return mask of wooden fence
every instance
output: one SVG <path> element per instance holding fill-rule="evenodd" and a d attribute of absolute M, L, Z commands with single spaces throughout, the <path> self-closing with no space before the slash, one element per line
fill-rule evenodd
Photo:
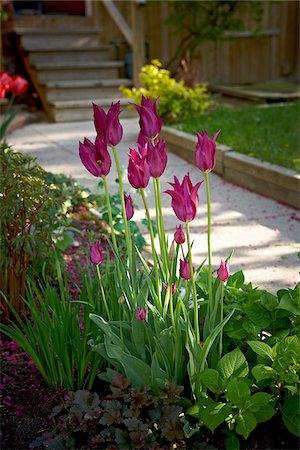
<path fill-rule="evenodd" d="M 226 41 L 212 42 L 206 42 L 200 45 L 197 54 L 196 66 L 197 78 L 200 81 L 231 84 L 244 83 L 255 83 L 275 80 L 284 77 L 291 79 L 297 79 L 299 72 L 299 1 L 263 1 L 264 14 L 261 22 L 259 35 L 254 35 L 248 32 L 232 33 Z M 149 47 L 148 60 L 159 58 L 165 66 L 174 54 L 180 42 L 180 36 L 176 35 L 165 23 L 173 3 L 169 1 L 151 1 L 146 2 L 137 2 L 140 12 L 138 25 L 144 32 L 144 38 Z M 107 42 L 114 41 L 123 51 L 125 38 L 101 1 L 97 3 L 97 21 Z M 132 24 L 133 7 L 131 1 L 115 1 L 114 3 L 128 24 Z M 245 16 L 246 24 L 251 26 L 251 21 Z M 178 60 L 171 67 L 172 71 L 178 64 Z"/>

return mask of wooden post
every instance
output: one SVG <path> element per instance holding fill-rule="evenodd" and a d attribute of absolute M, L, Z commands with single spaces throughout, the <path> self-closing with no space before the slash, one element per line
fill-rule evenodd
<path fill-rule="evenodd" d="M 136 88 L 140 87 L 141 83 L 139 78 L 139 74 L 142 67 L 145 63 L 145 53 L 144 30 L 144 8 L 143 6 L 145 2 L 137 0 L 132 0 L 131 3 L 132 30 L 132 49 L 133 71 L 133 81 Z"/>

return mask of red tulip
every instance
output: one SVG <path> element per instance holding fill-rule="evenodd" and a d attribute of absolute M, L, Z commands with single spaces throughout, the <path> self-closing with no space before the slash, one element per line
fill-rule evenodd
<path fill-rule="evenodd" d="M 135 315 L 137 320 L 144 321 L 146 320 L 147 314 L 147 310 L 144 308 L 140 308 L 138 307 L 136 311 L 136 314 Z"/>
<path fill-rule="evenodd" d="M 195 159 L 195 163 L 198 168 L 203 172 L 209 172 L 213 170 L 215 166 L 216 162 L 216 144 L 215 142 L 220 132 L 220 130 L 213 135 L 212 139 L 210 139 L 206 131 L 202 131 L 201 134 L 197 132 L 198 142 L 196 146 Z"/>
<path fill-rule="evenodd" d="M 176 293 L 176 283 L 172 283 L 172 295 L 175 295 Z M 166 283 L 164 283 L 163 286 L 165 291 L 167 291 L 169 287 L 170 286 Z"/>
<path fill-rule="evenodd" d="M 168 190 L 165 192 L 172 197 L 172 207 L 178 219 L 184 222 L 190 222 L 195 218 L 199 201 L 197 192 L 203 181 L 198 183 L 193 187 L 189 174 L 184 177 L 182 184 L 181 184 L 176 176 L 174 176 L 174 183 L 169 183 L 173 188 L 175 190 Z"/>
<path fill-rule="evenodd" d="M 126 213 L 126 217 L 128 221 L 132 218 L 134 214 L 134 210 L 132 200 L 131 195 L 128 195 L 124 194 L 125 206 Z"/>
<path fill-rule="evenodd" d="M 191 278 L 190 267 L 189 261 L 186 259 L 182 260 L 180 260 L 180 276 L 185 279 L 188 280 Z"/>
<path fill-rule="evenodd" d="M 97 105 L 93 103 L 94 117 L 94 122 L 96 130 L 98 135 L 101 136 L 106 143 L 111 146 L 116 146 L 121 140 L 123 136 L 123 130 L 122 126 L 119 121 L 120 107 L 120 100 L 116 104 L 112 103 L 112 104 L 106 115 L 105 111 Z"/>
<path fill-rule="evenodd" d="M 176 226 L 176 230 L 174 234 L 174 239 L 177 244 L 183 244 L 185 241 L 185 235 L 182 229 L 182 227 L 183 226 L 180 225 Z"/>
<path fill-rule="evenodd" d="M 147 159 L 150 171 L 150 175 L 154 178 L 159 178 L 163 173 L 165 169 L 167 162 L 167 154 L 165 149 L 166 145 L 165 141 L 157 139 L 154 145 L 149 142 L 148 146 Z"/>
<path fill-rule="evenodd" d="M 12 77 L 12 81 L 10 89 L 15 95 L 20 95 L 26 92 L 28 87 L 28 81 L 22 77 L 18 75 L 15 75 Z"/>
<path fill-rule="evenodd" d="M 229 264 L 225 261 L 221 260 L 220 266 L 218 270 L 217 271 L 217 275 L 220 280 L 224 282 L 228 279 L 230 274 L 229 271 Z"/>
<path fill-rule="evenodd" d="M 130 183 L 134 188 L 139 189 L 143 189 L 148 185 L 150 177 L 150 172 L 148 164 L 146 159 L 147 157 L 147 149 L 145 146 L 142 150 L 142 155 L 134 149 L 130 149 L 129 155 L 128 174 L 128 179 Z"/>
<path fill-rule="evenodd" d="M 103 262 L 103 258 L 101 248 L 101 243 L 99 242 L 95 242 L 93 245 L 89 244 L 90 252 L 90 261 L 95 265 L 97 265 Z"/>
<path fill-rule="evenodd" d="M 142 134 L 149 139 L 153 139 L 157 137 L 161 130 L 162 125 L 162 121 L 158 114 L 158 108 L 159 96 L 153 104 L 150 97 L 144 98 L 146 97 L 142 96 L 141 106 L 134 104 L 132 104 L 138 112 L 140 116 L 140 121 L 139 121 L 141 129 Z"/>
<path fill-rule="evenodd" d="M 0 98 L 4 98 L 7 91 L 8 92 L 10 90 L 12 82 L 12 78 L 10 76 L 7 72 L 0 72 Z"/>
<path fill-rule="evenodd" d="M 100 136 L 96 136 L 95 145 L 88 139 L 84 137 L 84 144 L 79 143 L 79 155 L 83 164 L 90 173 L 95 176 L 98 177 L 106 176 L 109 172 L 111 167 L 111 159 L 108 151 L 107 146 Z"/>

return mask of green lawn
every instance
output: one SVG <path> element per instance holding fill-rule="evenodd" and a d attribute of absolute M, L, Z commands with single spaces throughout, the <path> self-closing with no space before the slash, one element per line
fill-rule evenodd
<path fill-rule="evenodd" d="M 238 152 L 266 161 L 299 171 L 300 172 L 300 142 L 299 135 L 300 115 L 299 102 L 289 104 L 265 107 L 252 106 L 247 106 L 241 109 L 228 109 L 222 106 L 218 110 L 196 117 L 184 120 L 173 127 L 191 133 L 198 131 L 207 130 L 210 137 L 216 130 L 222 129 L 217 142 L 222 143 L 234 148 Z"/>

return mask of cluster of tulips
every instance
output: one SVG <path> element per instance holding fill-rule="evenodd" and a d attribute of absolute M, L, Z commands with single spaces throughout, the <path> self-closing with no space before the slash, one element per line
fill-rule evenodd
<path fill-rule="evenodd" d="M 16 108 L 15 110 L 11 110 L 13 104 L 16 96 L 23 94 L 27 91 L 28 87 L 28 81 L 22 77 L 17 74 L 11 77 L 7 72 L 0 72 L 0 99 L 5 97 L 7 93 L 11 94 L 8 104 L 5 109 L 4 115 L 0 129 L 0 141 L 2 141 L 5 135 L 7 129 L 10 124 L 14 118 L 20 110 L 20 108 Z"/>
<path fill-rule="evenodd" d="M 149 227 L 152 249 L 156 291 L 154 297 L 159 310 L 163 309 L 162 302 L 162 290 L 168 291 L 171 317 L 174 325 L 172 299 L 176 291 L 176 282 L 178 275 L 174 273 L 172 262 L 172 253 L 174 253 L 174 245 L 181 246 L 187 240 L 188 253 L 180 260 L 179 269 L 179 274 L 182 279 L 191 281 L 194 315 L 194 324 L 197 342 L 200 343 L 199 319 L 196 289 L 189 228 L 189 223 L 195 219 L 199 200 L 198 192 L 203 180 L 193 185 L 189 175 L 185 175 L 181 183 L 175 175 L 174 182 L 169 184 L 173 187 L 165 192 L 171 197 L 173 210 L 178 219 L 185 224 L 186 235 L 181 225 L 177 225 L 174 235 L 174 239 L 171 246 L 168 245 L 164 229 L 161 201 L 160 176 L 164 173 L 167 162 L 166 142 L 158 138 L 162 127 L 162 121 L 158 113 L 159 97 L 154 102 L 149 98 L 142 97 L 141 105 L 132 104 L 139 114 L 140 131 L 137 140 L 137 149 L 129 148 L 128 159 L 128 180 L 132 187 L 141 192 Z M 119 120 L 120 108 L 120 102 L 111 105 L 107 113 L 99 105 L 93 104 L 95 129 L 97 133 L 94 143 L 85 137 L 83 143 L 79 142 L 79 153 L 82 163 L 91 174 L 104 180 L 111 230 L 112 244 L 115 254 L 120 255 L 113 225 L 106 178 L 110 171 L 112 162 L 108 148 L 112 148 L 119 178 L 119 184 L 128 256 L 129 278 L 137 266 L 132 267 L 132 242 L 128 223 L 134 214 L 134 210 L 131 196 L 124 193 L 120 168 L 117 155 L 116 148 L 123 136 L 123 129 Z M 195 164 L 205 175 L 208 209 L 208 283 L 209 305 L 208 309 L 212 313 L 215 308 L 212 292 L 212 273 L 210 239 L 210 199 L 208 174 L 214 169 L 216 162 L 216 141 L 219 131 L 210 138 L 205 130 L 197 134 L 198 141 L 195 151 Z M 148 186 L 151 177 L 153 178 L 156 206 L 156 219 L 160 248 L 160 260 L 154 244 L 154 235 L 144 189 Z M 103 261 L 100 242 L 95 242 L 90 247 L 90 258 L 92 263 L 97 265 Z M 216 275 L 223 282 L 227 280 L 229 276 L 228 261 L 222 261 Z M 139 306 L 135 315 L 138 320 L 146 320 L 146 309 Z"/>

